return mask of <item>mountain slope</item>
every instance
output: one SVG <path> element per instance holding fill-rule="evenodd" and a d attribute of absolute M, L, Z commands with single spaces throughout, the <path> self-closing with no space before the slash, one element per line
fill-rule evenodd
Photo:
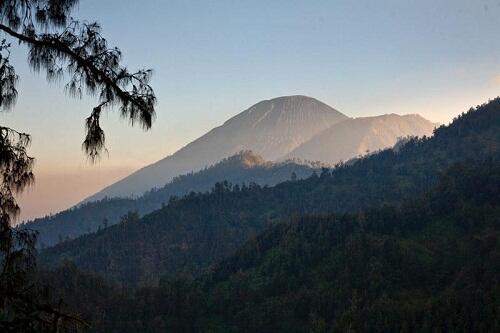
<path fill-rule="evenodd" d="M 306 96 L 286 96 L 260 102 L 225 122 L 222 126 L 213 129 L 206 134 L 187 145 L 172 155 L 165 158 L 138 171 L 92 196 L 84 201 L 93 201 L 108 197 L 127 197 L 131 195 L 139 195 L 152 188 L 162 186 L 175 176 L 202 169 L 238 152 L 244 150 L 252 150 L 267 160 L 274 160 L 286 154 L 318 133 L 336 123 L 349 118 L 340 112 L 317 100 Z"/>
<path fill-rule="evenodd" d="M 298 179 L 309 177 L 316 170 L 312 165 L 300 164 L 290 161 L 275 163 L 267 161 L 250 151 L 243 151 L 201 171 L 176 177 L 162 188 L 149 191 L 144 195 L 136 199 L 119 198 L 105 199 L 95 202 L 87 203 L 59 213 L 53 216 L 36 219 L 21 226 L 39 232 L 38 240 L 41 247 L 52 246 L 61 241 L 79 236 L 118 223 L 122 217 L 130 211 L 137 211 L 140 216 L 160 208 L 168 203 L 171 197 L 183 196 L 191 192 L 203 192 L 208 191 L 218 182 L 227 181 L 235 185 L 255 183 L 261 185 L 273 185 L 290 179 L 293 175 Z"/>
<path fill-rule="evenodd" d="M 206 320 L 198 322 L 202 326 L 218 321 L 219 329 L 231 327 L 238 332 L 308 332 L 320 327 L 325 331 L 387 332 L 414 331 L 494 331 L 498 329 L 498 307 L 500 303 L 500 161 L 467 162 L 456 165 L 446 172 L 434 189 L 416 200 L 405 203 L 401 209 L 386 207 L 368 210 L 358 215 L 336 215 L 325 217 L 309 216 L 272 228 L 244 246 L 234 255 L 216 267 L 209 282 L 208 302 Z M 177 313 L 186 313 L 191 304 L 201 304 L 193 300 Z"/>
<path fill-rule="evenodd" d="M 211 193 L 186 196 L 182 199 L 171 201 L 166 207 L 147 215 L 140 220 L 131 219 L 97 233 L 84 236 L 73 241 L 64 243 L 42 252 L 41 262 L 53 266 L 65 258 L 73 260 L 78 267 L 103 274 L 107 277 L 129 285 L 154 285 L 158 283 L 160 276 L 183 272 L 197 275 L 232 253 L 244 242 L 272 224 L 282 221 L 293 215 L 357 212 L 361 209 L 390 203 L 397 204 L 430 189 L 435 183 L 440 173 L 456 162 L 467 160 L 500 159 L 500 99 L 496 99 L 455 119 L 451 125 L 439 127 L 432 138 L 410 140 L 397 150 L 386 150 L 362 159 L 351 165 L 344 165 L 301 181 L 281 183 L 274 187 L 253 186 L 234 189 L 219 183 Z"/>
<path fill-rule="evenodd" d="M 437 125 L 425 119 L 418 115 L 406 115 L 402 116 L 394 114 L 389 114 L 380 116 L 349 119 L 339 123 L 335 124 L 314 136 L 309 140 L 293 150 L 286 157 L 296 157 L 309 160 L 318 161 L 333 165 L 341 161 L 346 161 L 357 156 L 391 147 L 397 142 L 398 138 L 410 136 L 416 136 L 420 137 L 432 135 L 434 129 Z"/>

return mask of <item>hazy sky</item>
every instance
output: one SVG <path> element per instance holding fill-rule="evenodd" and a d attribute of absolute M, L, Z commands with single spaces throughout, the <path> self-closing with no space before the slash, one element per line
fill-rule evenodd
<path fill-rule="evenodd" d="M 386 113 L 418 113 L 431 120 L 443 123 L 470 107 L 500 94 L 500 1 L 479 0 L 389 1 L 172 1 L 82 0 L 75 16 L 100 23 L 110 43 L 121 48 L 128 68 L 149 67 L 155 70 L 153 84 L 158 98 L 157 119 L 152 130 L 146 133 L 138 128 L 131 128 L 112 111 L 104 122 L 110 155 L 95 167 L 90 166 L 81 152 L 81 143 L 84 136 L 83 121 L 95 104 L 93 99 L 75 100 L 63 95 L 63 84 L 47 84 L 43 76 L 32 75 L 26 63 L 26 53 L 17 48 L 12 56 L 20 76 L 18 104 L 12 113 L 0 115 L 0 122 L 33 134 L 32 154 L 37 158 L 38 185 L 23 199 L 25 218 L 64 208 L 135 169 L 160 159 L 260 100 L 283 95 L 302 94 L 315 97 L 350 116 L 365 116 Z"/>

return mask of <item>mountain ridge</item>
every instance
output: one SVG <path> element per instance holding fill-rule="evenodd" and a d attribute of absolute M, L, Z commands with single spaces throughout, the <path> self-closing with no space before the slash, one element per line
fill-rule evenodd
<path fill-rule="evenodd" d="M 328 164 L 335 164 L 341 161 L 346 161 L 353 158 L 387 148 L 395 145 L 399 139 L 410 136 L 424 137 L 432 135 L 433 131 L 438 125 L 429 121 L 418 114 L 399 115 L 394 113 L 375 116 L 351 118 L 333 125 L 317 134 L 310 139 L 283 157 L 286 158 L 297 156 L 309 160 L 318 160 Z M 335 144 L 337 149 L 331 149 L 329 144 Z"/>
<path fill-rule="evenodd" d="M 309 142 L 325 131 L 345 122 L 343 126 L 360 123 L 367 117 L 351 118 L 317 99 L 302 95 L 291 95 L 261 101 L 232 117 L 172 154 L 133 173 L 82 201 L 82 203 L 98 200 L 107 197 L 136 197 L 155 187 L 160 187 L 178 175 L 200 170 L 240 151 L 251 150 L 270 161 L 281 161 L 292 158 L 307 160 L 320 161 L 327 164 L 335 164 L 341 160 L 345 160 L 363 155 L 366 149 L 362 149 L 363 145 L 372 150 L 384 149 L 393 146 L 400 136 L 431 135 L 434 124 L 417 115 L 399 116 L 394 114 L 371 117 L 374 121 L 380 117 L 387 119 L 398 118 L 407 125 L 393 123 L 390 129 L 386 124 L 382 129 L 368 137 L 356 147 L 351 144 L 348 149 L 331 141 L 319 142 L 314 145 Z M 344 129 L 342 141 L 350 142 L 351 131 Z M 312 144 L 320 154 L 311 154 L 307 150 Z M 408 118 L 415 122 L 412 127 Z"/>
<path fill-rule="evenodd" d="M 160 208 L 169 202 L 171 198 L 184 196 L 191 192 L 202 192 L 209 191 L 215 183 L 225 181 L 237 185 L 248 184 L 252 183 L 271 186 L 275 184 L 292 178 L 301 179 L 309 176 L 315 171 L 319 171 L 320 165 L 305 161 L 291 160 L 278 163 L 265 160 L 260 156 L 250 151 L 242 151 L 200 171 L 174 177 L 169 183 L 162 187 L 152 189 L 137 199 L 123 198 L 106 198 L 93 202 L 85 203 L 51 216 L 36 219 L 18 226 L 37 231 L 39 243 L 42 247 L 52 246 L 64 240 L 70 239 L 111 226 L 119 222 L 121 218 L 129 212 L 136 212 L 141 216 Z"/>

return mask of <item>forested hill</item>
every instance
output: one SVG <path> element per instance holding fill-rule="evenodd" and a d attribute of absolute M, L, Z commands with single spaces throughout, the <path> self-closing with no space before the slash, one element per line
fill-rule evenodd
<path fill-rule="evenodd" d="M 199 324 L 204 326 L 214 319 L 220 328 L 229 327 L 238 332 L 304 332 L 317 330 L 341 332 L 352 331 L 361 332 L 444 331 L 495 332 L 500 328 L 498 321 L 500 298 L 500 162 L 488 160 L 477 163 L 471 161 L 454 165 L 440 180 L 437 186 L 430 192 L 416 200 L 404 203 L 401 209 L 388 206 L 369 210 L 357 215 L 335 215 L 324 217 L 304 217 L 271 229 L 247 244 L 235 255 L 219 265 L 209 280 L 209 296 L 205 300 L 208 321 Z"/>
<path fill-rule="evenodd" d="M 360 160 L 353 165 L 336 167 L 333 171 L 324 170 L 321 174 L 304 180 L 281 183 L 274 187 L 233 187 L 219 183 L 210 193 L 189 195 L 181 199 L 172 201 L 165 207 L 138 220 L 131 216 L 124 222 L 97 233 L 84 236 L 44 251 L 41 255 L 42 263 L 55 266 L 64 258 L 72 259 L 79 268 L 96 272 L 130 285 L 154 285 L 158 283 L 160 276 L 182 272 L 193 274 L 198 274 L 234 252 L 240 245 L 273 223 L 280 222 L 292 215 L 356 212 L 361 209 L 390 203 L 395 204 L 416 196 L 432 187 L 440 174 L 455 162 L 469 160 L 500 159 L 500 99 L 496 99 L 460 116 L 450 126 L 443 126 L 436 130 L 433 137 L 412 140 L 394 150 L 387 150 Z"/>
<path fill-rule="evenodd" d="M 22 226 L 39 232 L 38 243 L 41 248 L 52 246 L 64 240 L 72 239 L 84 234 L 96 231 L 118 223 L 121 217 L 125 215 L 130 211 L 137 212 L 140 216 L 158 209 L 167 204 L 171 197 L 183 196 L 191 192 L 205 192 L 210 190 L 216 182 L 228 181 L 234 184 L 245 184 L 273 185 L 293 178 L 300 179 L 309 177 L 315 171 L 319 171 L 321 164 L 296 160 L 290 160 L 279 163 L 266 161 L 258 155 L 250 151 L 243 151 L 233 156 L 229 157 L 214 165 L 200 171 L 178 176 L 162 188 L 152 190 L 137 199 L 123 198 L 104 199 L 99 201 L 87 203 L 61 212 L 55 215 L 42 218 L 26 223 Z"/>
<path fill-rule="evenodd" d="M 58 288 L 59 295 L 92 324 L 92 332 L 397 332 L 497 332 L 500 328 L 498 321 L 500 302 L 500 160 L 488 160 L 479 162 L 469 161 L 452 166 L 441 178 L 433 189 L 415 200 L 404 202 L 401 208 L 386 206 L 353 214 L 302 217 L 272 227 L 240 248 L 235 254 L 214 267 L 213 271 L 197 280 L 179 278 L 162 280 L 158 288 L 147 288 L 129 292 L 110 287 L 94 277 L 80 274 L 70 265 L 44 277 Z"/>

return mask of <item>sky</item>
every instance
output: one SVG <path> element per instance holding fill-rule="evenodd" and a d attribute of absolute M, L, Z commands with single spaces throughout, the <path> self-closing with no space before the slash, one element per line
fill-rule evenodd
<path fill-rule="evenodd" d="M 125 64 L 131 69 L 154 68 L 152 84 L 158 99 L 157 118 L 149 132 L 131 126 L 111 109 L 104 117 L 103 122 L 109 153 L 96 166 L 88 162 L 81 150 L 84 133 L 84 120 L 96 103 L 93 98 L 73 99 L 64 94 L 64 82 L 47 84 L 44 75 L 33 74 L 27 65 L 25 49 L 17 47 L 11 56 L 20 77 L 18 103 L 12 112 L 0 114 L 1 123 L 32 134 L 33 140 L 30 152 L 36 159 L 36 184 L 20 198 L 22 211 L 21 220 L 60 211 L 139 168 L 165 157 L 229 118 L 261 100 L 284 95 L 302 94 L 314 97 L 352 117 L 368 116 L 389 113 L 417 113 L 434 122 L 447 123 L 456 115 L 500 94 L 500 1 L 484 0 L 305 1 L 238 1 L 82 0 L 74 14 L 76 18 L 100 22 L 109 43 L 123 50 Z"/>

